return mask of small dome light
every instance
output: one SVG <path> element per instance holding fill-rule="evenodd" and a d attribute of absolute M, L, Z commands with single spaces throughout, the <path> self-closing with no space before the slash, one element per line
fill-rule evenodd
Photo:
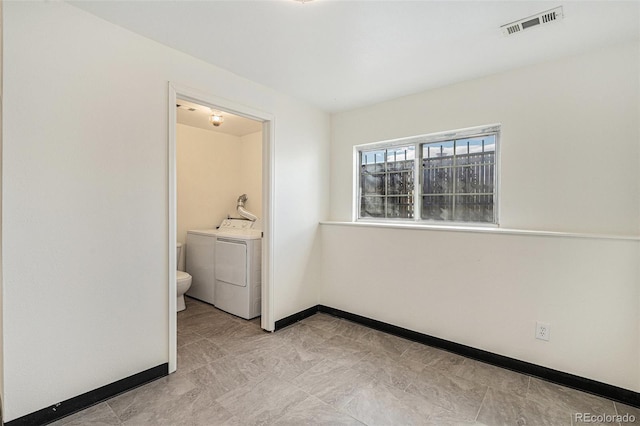
<path fill-rule="evenodd" d="M 220 126 L 224 121 L 224 117 L 223 119 L 221 112 L 215 111 L 210 115 L 209 120 L 212 125 L 216 127 Z"/>

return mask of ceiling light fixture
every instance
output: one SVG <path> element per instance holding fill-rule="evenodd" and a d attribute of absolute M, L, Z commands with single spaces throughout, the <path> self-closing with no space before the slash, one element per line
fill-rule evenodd
<path fill-rule="evenodd" d="M 210 114 L 209 120 L 212 125 L 216 127 L 220 126 L 224 121 L 224 118 L 222 117 L 222 113 L 218 111 L 212 111 L 211 116 Z"/>
<path fill-rule="evenodd" d="M 314 0 L 293 0 L 299 3 L 303 3 L 302 4 L 313 1 Z"/>

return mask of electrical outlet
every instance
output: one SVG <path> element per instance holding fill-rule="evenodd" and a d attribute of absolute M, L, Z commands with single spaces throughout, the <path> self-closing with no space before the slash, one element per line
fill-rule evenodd
<path fill-rule="evenodd" d="M 535 335 L 536 339 L 545 340 L 545 341 L 549 341 L 550 337 L 550 324 L 541 322 L 536 322 L 536 331 Z"/>

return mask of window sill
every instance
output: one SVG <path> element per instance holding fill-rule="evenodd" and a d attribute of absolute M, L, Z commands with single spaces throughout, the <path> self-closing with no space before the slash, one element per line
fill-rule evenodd
<path fill-rule="evenodd" d="M 454 226 L 425 224 L 390 222 L 355 222 L 333 221 L 321 221 L 320 225 L 337 226 L 345 226 L 371 228 L 385 228 L 411 230 L 438 231 L 453 232 L 480 233 L 493 234 L 516 235 L 551 237 L 615 240 L 640 241 L 640 236 L 575 233 L 514 229 L 500 228 L 493 226 Z"/>

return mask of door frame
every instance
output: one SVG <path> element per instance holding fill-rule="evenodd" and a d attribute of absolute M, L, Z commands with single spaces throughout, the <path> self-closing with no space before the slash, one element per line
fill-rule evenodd
<path fill-rule="evenodd" d="M 274 331 L 275 327 L 274 311 L 273 266 L 274 205 L 275 183 L 273 167 L 274 163 L 275 119 L 273 114 L 227 99 L 174 83 L 169 81 L 168 100 L 169 123 L 168 134 L 168 282 L 168 312 L 169 374 L 177 370 L 177 325 L 176 306 L 177 302 L 176 275 L 177 265 L 176 261 L 177 205 L 177 189 L 176 144 L 177 114 L 175 106 L 178 98 L 250 119 L 262 122 L 262 226 L 263 230 L 262 251 L 262 284 L 261 327 L 268 331 Z"/>

